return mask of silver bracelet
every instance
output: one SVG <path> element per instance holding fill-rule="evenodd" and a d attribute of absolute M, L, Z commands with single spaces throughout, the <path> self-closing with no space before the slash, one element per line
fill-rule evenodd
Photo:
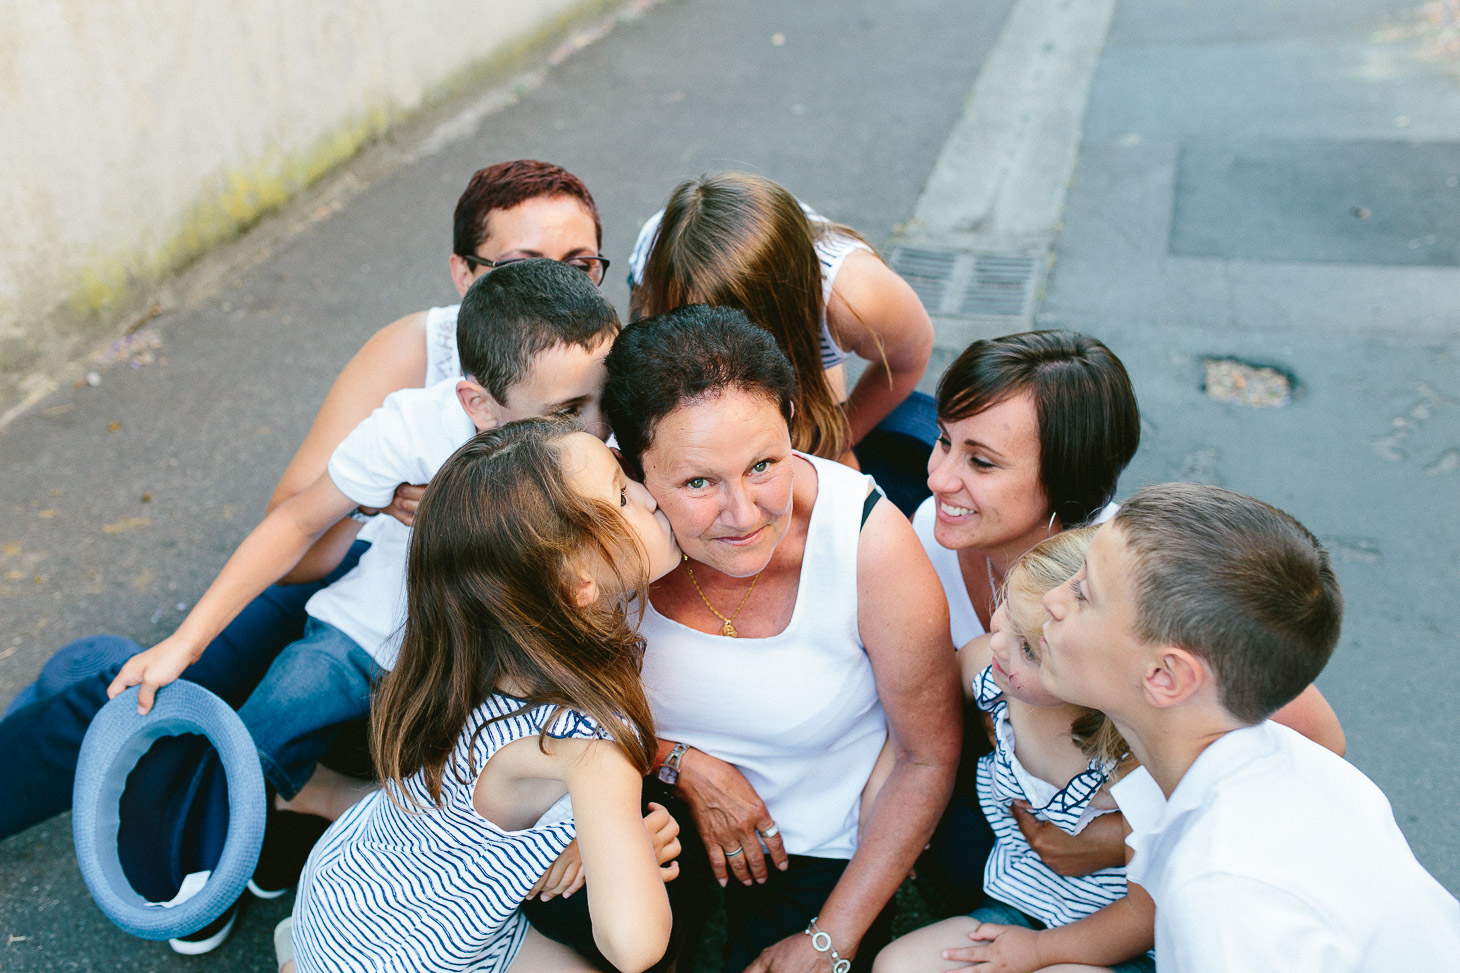
<path fill-rule="evenodd" d="M 826 954 L 831 964 L 832 973 L 849 973 L 851 966 L 850 961 L 841 957 L 834 948 L 830 935 L 824 931 L 820 930 L 817 925 L 818 916 L 812 918 L 804 932 L 811 937 L 813 949 L 818 952 Z"/>

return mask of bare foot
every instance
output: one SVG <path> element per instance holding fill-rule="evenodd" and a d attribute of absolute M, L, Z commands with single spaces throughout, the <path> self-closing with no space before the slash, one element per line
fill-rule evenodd
<path fill-rule="evenodd" d="M 345 775 L 318 764 L 311 777 L 293 799 L 285 801 L 278 795 L 274 796 L 276 809 L 319 816 L 332 821 L 336 819 L 357 802 L 380 787 L 373 782 Z"/>

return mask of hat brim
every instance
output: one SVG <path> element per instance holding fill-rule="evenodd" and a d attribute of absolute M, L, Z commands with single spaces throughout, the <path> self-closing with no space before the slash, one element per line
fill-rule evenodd
<path fill-rule="evenodd" d="M 260 761 L 253 740 L 236 713 L 217 696 L 195 684 L 180 679 L 159 690 L 147 716 L 137 714 L 137 686 L 118 695 L 99 711 L 87 731 L 79 756 L 73 794 L 73 833 L 77 858 L 84 881 L 101 911 L 123 931 L 143 939 L 160 940 L 187 936 L 216 919 L 242 894 L 259 858 L 266 821 L 266 799 Z M 226 777 L 229 806 L 227 834 L 220 860 L 202 889 L 185 901 L 169 908 L 150 904 L 134 889 L 124 873 L 118 853 L 121 799 L 129 774 L 157 739 L 182 734 L 203 734 L 217 751 Z"/>

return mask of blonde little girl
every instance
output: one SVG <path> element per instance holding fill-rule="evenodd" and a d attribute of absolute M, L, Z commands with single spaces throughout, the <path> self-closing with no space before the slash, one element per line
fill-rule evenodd
<path fill-rule="evenodd" d="M 976 789 L 996 839 L 983 875 L 987 903 L 971 914 L 930 925 L 890 944 L 875 960 L 874 973 L 932 973 L 968 969 L 983 972 L 1113 970 L 1117 973 L 1150 973 L 1154 960 L 1142 952 L 1152 946 L 1154 911 L 1149 898 L 1138 886 L 1127 887 L 1123 868 L 1105 868 L 1084 876 L 1063 877 L 1047 867 L 1026 841 L 1011 808 L 1015 801 L 1028 803 L 1036 816 L 1074 835 L 1099 816 L 1116 810 L 1108 788 L 1132 763 L 1122 738 L 1102 714 L 1051 696 L 1041 685 L 1038 672 L 1040 632 L 1045 616 L 1041 598 L 1079 570 L 1094 527 L 1057 533 L 1022 556 L 1007 574 L 1003 601 L 993 615 L 987 654 L 977 660 L 970 684 L 975 702 L 993 718 L 994 751 L 979 762 Z M 983 643 L 974 641 L 962 653 L 978 652 Z"/>

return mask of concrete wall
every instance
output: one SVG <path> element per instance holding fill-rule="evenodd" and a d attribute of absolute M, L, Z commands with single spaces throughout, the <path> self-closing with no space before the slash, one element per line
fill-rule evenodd
<path fill-rule="evenodd" d="M 218 242 L 232 237 L 405 116 L 561 30 L 573 16 L 603 6 L 602 0 L 99 0 L 0 0 L 0 300 L 0 413 L 46 388 L 55 369 L 126 327 L 148 305 L 150 287 Z"/>

